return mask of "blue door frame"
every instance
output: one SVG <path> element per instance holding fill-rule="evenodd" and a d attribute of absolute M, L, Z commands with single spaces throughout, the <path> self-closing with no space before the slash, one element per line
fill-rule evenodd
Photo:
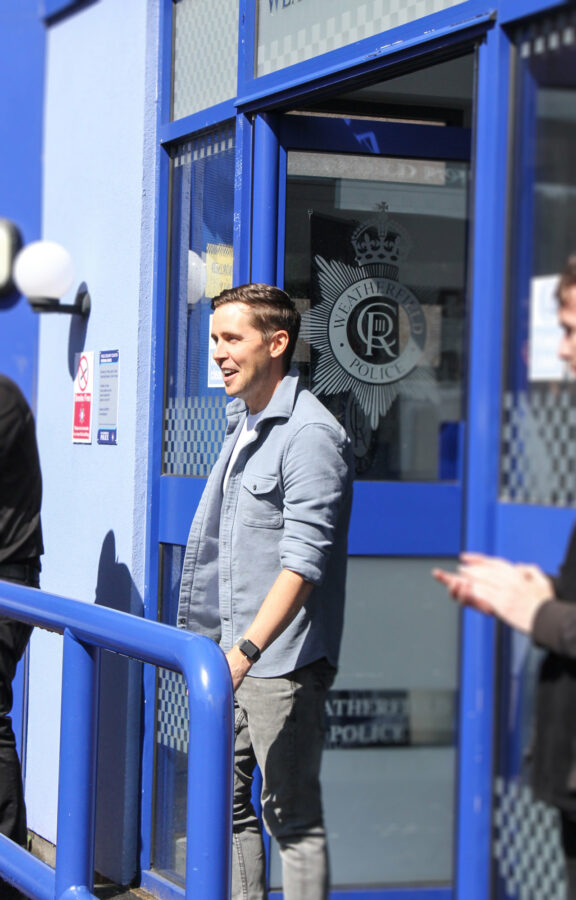
<path fill-rule="evenodd" d="M 422 64 L 441 47 L 470 49 L 476 41 L 478 64 L 475 128 L 472 142 L 474 227 L 470 243 L 470 354 L 468 374 L 468 418 L 465 444 L 463 493 L 452 485 L 402 486 L 406 493 L 394 503 L 411 506 L 417 494 L 426 514 L 407 520 L 390 535 L 390 552 L 398 552 L 415 522 L 427 531 L 426 519 L 432 507 L 453 524 L 449 530 L 437 526 L 435 553 L 453 555 L 463 548 L 491 551 L 494 545 L 498 454 L 506 170 L 508 43 L 503 31 L 493 27 L 495 15 L 476 3 L 464 3 L 457 25 L 450 9 L 433 17 L 435 28 L 426 34 L 420 21 L 394 30 L 374 54 L 374 39 L 323 56 L 321 67 L 313 60 L 257 80 L 251 76 L 254 45 L 254 2 L 240 0 L 238 97 L 176 122 L 169 122 L 169 69 L 172 4 L 166 0 L 162 7 L 164 37 L 158 133 L 164 148 L 186 136 L 235 117 L 240 178 L 236 186 L 235 281 L 277 280 L 279 259 L 275 251 L 278 220 L 278 183 L 282 176 L 281 163 L 277 176 L 273 161 L 278 158 L 279 137 L 274 130 L 274 108 L 321 86 L 325 90 L 378 69 L 383 79 L 389 66 L 420 56 Z M 418 896 L 433 899 L 487 900 L 490 894 L 493 664 L 493 630 L 491 622 L 473 613 L 465 613 L 462 621 L 460 719 L 461 725 L 456 860 L 453 890 L 431 889 L 418 891 Z M 201 479 L 161 476 L 152 487 L 153 503 L 149 583 L 157 584 L 157 542 L 183 543 L 204 484 Z M 157 320 L 158 347 L 157 368 L 162 369 L 163 292 L 165 281 L 169 166 L 167 153 L 162 150 L 159 200 Z M 372 514 L 369 486 L 359 485 L 351 545 L 354 553 L 357 521 Z M 341 897 L 377 896 L 408 899 L 410 890 L 339 891 Z M 149 834 L 145 826 L 142 865 L 147 869 L 150 858 Z M 152 783 L 152 759 L 148 753 L 144 781 Z M 156 394 L 157 422 L 161 423 L 161 390 Z M 160 471 L 160 442 L 155 442 L 156 471 Z M 162 886 L 161 896 L 178 896 L 166 885 Z M 252 171 L 247 163 L 253 154 L 257 162 Z M 378 553 L 378 546 L 368 544 L 369 552 Z"/>
<path fill-rule="evenodd" d="M 456 556 L 463 549 L 465 484 L 462 479 L 464 464 L 460 459 L 458 480 L 450 483 L 355 482 L 353 507 L 349 537 L 349 554 L 400 556 Z M 276 274 L 278 284 L 283 284 L 285 203 L 285 186 L 288 149 L 344 153 L 368 153 L 367 143 L 376 155 L 466 161 L 471 156 L 471 135 L 468 129 L 420 125 L 328 119 L 319 120 L 307 116 L 266 122 L 262 149 L 268 159 L 276 153 L 280 175 L 272 183 L 279 186 L 278 212 L 272 204 L 260 203 L 270 218 L 261 217 L 260 226 L 273 231 L 273 216 L 277 216 L 278 249 L 275 263 L 252 256 L 256 271 Z M 458 864 L 461 858 L 461 833 L 474 828 L 479 821 L 469 822 L 470 808 L 463 804 L 463 793 L 471 788 L 466 767 L 460 764 L 458 799 L 459 813 L 456 836 L 457 858 L 454 887 L 365 888 L 354 891 L 334 890 L 332 896 L 358 900 L 367 897 L 395 900 L 428 899 L 447 900 L 454 897 L 482 897 L 486 883 L 487 857 L 477 859 L 476 871 L 471 879 L 469 865 L 463 871 Z M 478 675 L 484 692 L 490 667 L 486 667 L 486 643 L 481 623 L 467 621 L 463 624 L 461 655 L 462 704 L 460 714 L 459 747 L 475 744 L 476 753 L 485 740 L 485 721 L 478 727 L 477 717 L 470 714 L 467 682 L 473 679 L 478 690 Z M 484 777 L 491 769 L 489 753 L 482 752 L 479 761 Z M 259 158 L 258 116 L 254 152 L 256 164 Z M 394 517 L 381 516 L 382 508 L 394 510 Z M 365 136 L 369 127 L 372 139 L 366 143 Z M 483 846 L 484 852 L 489 854 L 489 846 Z M 479 777 L 476 769 L 471 777 Z M 488 661 L 492 653 L 488 646 Z"/>

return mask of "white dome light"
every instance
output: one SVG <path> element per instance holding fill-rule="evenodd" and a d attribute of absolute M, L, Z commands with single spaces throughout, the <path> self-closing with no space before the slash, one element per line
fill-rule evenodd
<path fill-rule="evenodd" d="M 24 247 L 18 254 L 15 260 L 13 272 L 14 280 L 20 292 L 29 298 L 42 298 L 58 300 L 63 297 L 72 286 L 74 279 L 74 270 L 71 255 L 66 249 L 57 243 L 50 241 L 35 241 Z"/>
<path fill-rule="evenodd" d="M 203 297 L 206 286 L 206 262 L 195 251 L 189 250 L 188 255 L 187 294 L 187 300 L 189 305 L 194 305 Z"/>

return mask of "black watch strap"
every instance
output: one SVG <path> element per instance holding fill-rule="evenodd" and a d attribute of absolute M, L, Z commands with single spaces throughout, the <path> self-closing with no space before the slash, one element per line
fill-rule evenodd
<path fill-rule="evenodd" d="M 261 652 L 257 645 L 250 640 L 244 638 L 237 642 L 239 650 L 253 663 L 257 662 L 261 655 Z"/>

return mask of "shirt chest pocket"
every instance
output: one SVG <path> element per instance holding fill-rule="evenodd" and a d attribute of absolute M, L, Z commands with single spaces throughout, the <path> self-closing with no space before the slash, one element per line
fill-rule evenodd
<path fill-rule="evenodd" d="M 282 503 L 281 494 L 277 477 L 268 475 L 263 476 L 252 473 L 243 473 L 240 507 L 240 515 L 242 523 L 249 526 L 264 528 L 281 528 L 283 524 Z"/>

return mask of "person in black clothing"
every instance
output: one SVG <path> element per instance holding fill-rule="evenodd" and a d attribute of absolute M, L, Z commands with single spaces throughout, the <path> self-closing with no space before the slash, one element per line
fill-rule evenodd
<path fill-rule="evenodd" d="M 41 473 L 32 412 L 18 386 L 6 376 L 0 375 L 0 579 L 38 588 L 43 546 L 40 513 L 42 490 Z M 32 630 L 31 626 L 0 615 L 0 831 L 22 846 L 27 844 L 27 824 L 21 772 L 10 715 L 13 701 L 12 684 L 18 662 L 23 654 Z M 0 897 L 4 900 L 22 895 L 0 879 Z"/>
<path fill-rule="evenodd" d="M 529 634 L 535 644 L 548 650 L 540 669 L 535 702 L 535 726 L 530 755 L 531 786 L 535 797 L 559 809 L 562 842 L 566 866 L 569 900 L 576 900 L 576 530 L 574 528 L 558 578 L 549 578 L 538 567 L 511 563 L 507 560 L 476 554 L 462 554 L 462 565 L 456 574 L 435 569 L 434 576 L 447 586 L 455 599 L 482 612 L 491 613 L 518 630 Z"/>
<path fill-rule="evenodd" d="M 559 577 L 549 578 L 536 566 L 518 564 L 481 554 L 463 554 L 461 567 L 455 573 L 437 569 L 432 572 L 439 581 L 447 586 L 452 596 L 462 604 L 496 616 L 507 624 L 531 636 L 534 643 L 548 650 L 540 670 L 536 697 L 534 738 L 531 750 L 531 779 L 534 796 L 559 809 L 569 900 L 576 900 L 576 527 L 572 534 Z M 576 253 L 568 259 L 557 288 L 558 316 L 563 332 L 558 354 L 576 375 Z"/>

